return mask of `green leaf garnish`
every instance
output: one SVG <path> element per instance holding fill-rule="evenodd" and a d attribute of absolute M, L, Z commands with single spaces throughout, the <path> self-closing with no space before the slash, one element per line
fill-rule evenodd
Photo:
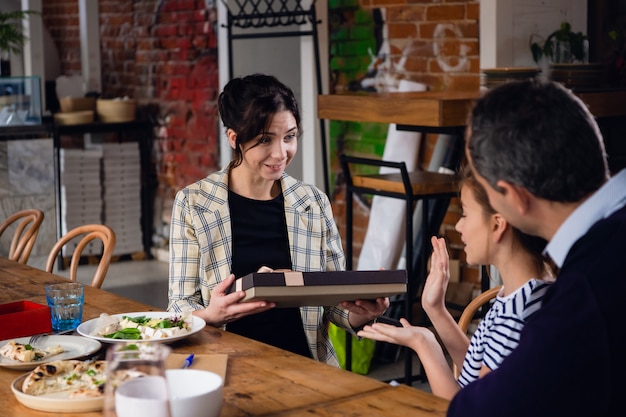
<path fill-rule="evenodd" d="M 137 340 L 141 339 L 141 333 L 139 329 L 135 328 L 125 328 L 116 332 L 103 336 L 107 338 L 118 339 Z"/>

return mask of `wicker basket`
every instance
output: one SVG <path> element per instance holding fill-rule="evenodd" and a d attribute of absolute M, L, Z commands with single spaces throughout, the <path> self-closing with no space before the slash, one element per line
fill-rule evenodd
<path fill-rule="evenodd" d="M 136 106 L 135 100 L 129 99 L 98 99 L 96 103 L 96 108 L 99 120 L 106 123 L 113 122 L 127 122 L 135 120 Z"/>
<path fill-rule="evenodd" d="M 65 113 L 70 112 L 74 112 L 91 110 L 92 111 L 96 109 L 96 97 L 61 97 L 59 101 L 61 112 Z"/>
<path fill-rule="evenodd" d="M 83 110 L 85 111 L 65 112 L 60 112 L 55 114 L 54 117 L 55 122 L 59 125 L 74 125 L 92 123 L 94 120 L 94 110 Z"/>

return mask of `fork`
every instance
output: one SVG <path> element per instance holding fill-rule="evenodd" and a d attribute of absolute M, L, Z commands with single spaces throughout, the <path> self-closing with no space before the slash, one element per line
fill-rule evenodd
<path fill-rule="evenodd" d="M 44 337 L 46 337 L 50 335 L 46 333 L 40 333 L 42 334 L 37 334 L 32 336 L 29 340 L 28 344 L 32 346 Z M 67 329 L 69 330 L 65 330 L 58 332 L 50 334 L 52 335 L 61 335 L 71 333 L 75 330 L 73 329 Z"/>
<path fill-rule="evenodd" d="M 43 333 L 41 334 L 37 334 L 30 337 L 28 344 L 32 346 L 33 346 L 42 338 L 48 336 L 47 334 Z"/>

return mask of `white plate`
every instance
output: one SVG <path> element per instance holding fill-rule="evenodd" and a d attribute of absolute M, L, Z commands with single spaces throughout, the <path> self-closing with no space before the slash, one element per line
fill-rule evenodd
<path fill-rule="evenodd" d="M 104 400 L 104 396 L 92 398 L 80 398 L 72 399 L 68 398 L 70 392 L 64 392 L 47 395 L 39 396 L 28 395 L 23 393 L 21 388 L 24 380 L 30 373 L 26 373 L 15 379 L 11 385 L 11 389 L 18 401 L 27 407 L 37 410 L 49 412 L 84 412 L 97 411 L 103 409 Z"/>
<path fill-rule="evenodd" d="M 42 360 L 30 362 L 24 362 L 13 360 L 0 356 L 0 366 L 16 370 L 31 370 L 41 364 L 59 360 L 66 360 L 78 358 L 86 356 L 96 352 L 101 348 L 101 343 L 96 340 L 89 339 L 81 336 L 71 335 L 50 335 L 40 339 L 36 344 L 37 348 L 44 349 L 49 346 L 54 346 L 59 345 L 63 348 L 64 352 L 56 355 L 50 356 Z M 9 339 L 0 342 L 0 347 L 13 340 L 19 343 L 28 344 L 30 337 L 22 337 L 20 338 Z"/>
<path fill-rule="evenodd" d="M 79 334 L 105 343 L 117 343 L 140 342 L 143 340 L 114 339 L 97 336 L 93 334 L 96 330 L 95 326 L 96 326 L 98 320 L 97 318 L 82 323 L 78 326 L 77 331 Z M 192 315 L 192 327 L 188 333 L 157 339 L 144 340 L 147 341 L 161 343 L 170 343 L 190 336 L 200 331 L 206 326 L 206 322 L 202 319 Z M 112 315 L 110 316 L 121 320 L 123 316 L 133 317 L 144 316 L 151 318 L 169 318 L 176 314 L 172 312 L 151 312 L 136 312 Z"/>

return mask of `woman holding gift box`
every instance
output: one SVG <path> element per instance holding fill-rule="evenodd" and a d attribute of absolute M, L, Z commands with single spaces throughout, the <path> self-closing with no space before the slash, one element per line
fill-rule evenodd
<path fill-rule="evenodd" d="M 328 320 L 350 331 L 378 317 L 389 305 L 388 298 L 380 298 L 375 301 L 359 300 L 332 307 L 274 308 L 276 304 L 265 301 L 238 302 L 246 295 L 243 291 L 227 292 L 235 278 L 260 270 L 286 269 L 306 272 L 344 270 L 345 261 L 340 239 L 328 197 L 316 187 L 303 183 L 288 175 L 285 170 L 296 154 L 300 129 L 300 114 L 293 91 L 272 76 L 257 74 L 231 80 L 218 98 L 218 108 L 234 156 L 228 167 L 186 187 L 177 193 L 173 207 L 170 238 L 170 282 L 168 310 L 178 312 L 191 310 L 212 326 L 225 326 L 226 330 L 337 366 L 338 362 L 327 333 Z"/>

